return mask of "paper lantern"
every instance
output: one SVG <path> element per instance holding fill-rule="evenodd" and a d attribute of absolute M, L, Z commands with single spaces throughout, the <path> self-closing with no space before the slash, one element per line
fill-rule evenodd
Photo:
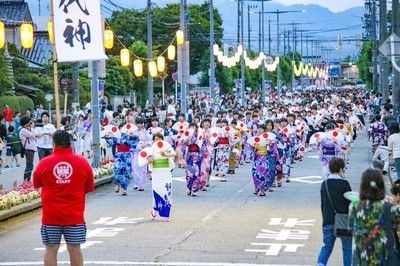
<path fill-rule="evenodd" d="M 106 49 L 112 49 L 114 44 L 114 34 L 112 30 L 105 30 L 104 33 L 104 45 Z"/>
<path fill-rule="evenodd" d="M 52 20 L 51 22 L 50 20 L 47 24 L 47 28 L 49 39 L 49 40 L 53 45 L 54 43 L 53 27 L 53 25 Z"/>
<path fill-rule="evenodd" d="M 184 34 L 182 30 L 178 30 L 176 33 L 177 43 L 178 45 L 182 45 L 184 42 Z"/>
<path fill-rule="evenodd" d="M 150 61 L 148 64 L 148 69 L 151 76 L 152 77 L 156 77 L 158 73 L 157 69 L 157 65 L 155 61 Z"/>
<path fill-rule="evenodd" d="M 168 48 L 168 58 L 169 60 L 173 60 L 175 59 L 176 51 L 175 46 L 173 45 L 169 45 Z"/>
<path fill-rule="evenodd" d="M 219 52 L 219 48 L 218 44 L 214 44 L 213 47 L 213 51 L 214 55 L 218 53 Z"/>
<path fill-rule="evenodd" d="M 121 65 L 126 67 L 129 66 L 130 56 L 129 50 L 125 48 L 123 48 L 122 50 L 121 48 L 120 55 Z"/>
<path fill-rule="evenodd" d="M 141 77 L 143 74 L 143 64 L 141 60 L 137 59 L 138 60 L 134 60 L 134 73 L 136 77 Z"/>
<path fill-rule="evenodd" d="M 33 44 L 33 28 L 32 24 L 24 23 L 22 24 L 21 25 L 20 31 L 21 37 L 21 43 L 22 47 L 27 49 L 32 48 Z"/>
<path fill-rule="evenodd" d="M 165 58 L 163 56 L 159 56 L 158 58 L 157 56 L 157 68 L 158 72 L 164 72 L 165 70 Z"/>
<path fill-rule="evenodd" d="M 5 28 L 4 23 L 0 21 L 0 48 L 3 48 L 5 43 Z"/>

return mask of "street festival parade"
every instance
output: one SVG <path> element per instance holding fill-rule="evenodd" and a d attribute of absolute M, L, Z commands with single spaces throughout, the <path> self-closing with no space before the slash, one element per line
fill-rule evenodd
<path fill-rule="evenodd" d="M 153 265 L 224 266 L 291 265 L 400 266 L 400 11 L 399 0 L 308 1 L 304 0 L 166 0 L 162 1 L 84 0 L 0 0 L 0 265 Z"/>

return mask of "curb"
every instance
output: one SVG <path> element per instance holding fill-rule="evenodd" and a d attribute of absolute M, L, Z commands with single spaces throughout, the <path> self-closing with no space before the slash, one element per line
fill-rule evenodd
<path fill-rule="evenodd" d="M 41 198 L 37 198 L 29 202 L 15 206 L 9 209 L 0 211 L 0 222 L 4 221 L 8 219 L 19 215 L 28 212 L 42 207 Z M 111 183 L 113 176 L 108 176 L 103 178 L 97 179 L 95 179 L 95 186 L 96 188 L 103 185 Z"/>

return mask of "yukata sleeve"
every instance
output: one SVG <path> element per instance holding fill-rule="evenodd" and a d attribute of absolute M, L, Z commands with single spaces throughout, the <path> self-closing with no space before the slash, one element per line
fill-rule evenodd
<path fill-rule="evenodd" d="M 139 141 L 139 137 L 137 136 L 130 136 L 129 139 L 128 144 L 129 142 L 130 150 L 132 151 L 136 150 L 138 146 Z"/>

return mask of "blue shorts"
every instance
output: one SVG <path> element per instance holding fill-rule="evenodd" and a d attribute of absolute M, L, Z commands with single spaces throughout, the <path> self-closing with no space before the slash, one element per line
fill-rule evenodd
<path fill-rule="evenodd" d="M 62 235 L 63 235 L 66 243 L 69 244 L 74 244 L 78 245 L 86 242 L 86 224 L 84 223 L 82 224 L 65 226 L 49 225 L 41 225 L 41 235 L 43 244 L 48 245 L 60 245 Z"/>

